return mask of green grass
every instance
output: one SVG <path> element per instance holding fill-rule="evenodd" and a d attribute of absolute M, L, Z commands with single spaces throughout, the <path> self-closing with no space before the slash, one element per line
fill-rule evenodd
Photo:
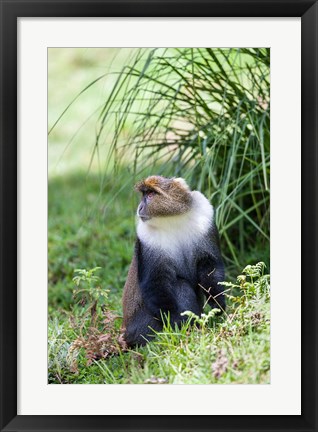
<path fill-rule="evenodd" d="M 101 267 L 96 273 L 101 279 L 97 285 L 108 294 L 105 308 L 120 317 L 114 323 L 115 331 L 118 335 L 121 322 L 121 295 L 132 253 L 135 235 L 134 220 L 134 194 L 131 190 L 129 174 L 121 174 L 121 181 L 128 185 L 115 197 L 110 180 L 100 196 L 100 182 L 98 176 L 87 176 L 81 173 L 52 179 L 49 183 L 49 279 L 49 373 L 48 378 L 50 383 L 236 383 L 269 383 L 269 297 L 267 289 L 250 287 L 246 304 L 235 303 L 232 298 L 227 300 L 229 305 L 226 316 L 211 318 L 200 328 L 190 328 L 187 324 L 180 330 L 172 329 L 167 325 L 163 332 L 147 346 L 130 352 L 125 351 L 88 364 L 87 353 L 82 347 L 76 353 L 76 368 L 72 354 L 72 345 L 79 337 L 88 338 L 91 324 L 91 315 L 85 312 L 89 311 L 90 301 L 83 308 L 73 296 L 75 269 Z M 99 335 L 103 333 L 105 314 L 100 307 L 94 325 Z M 241 289 L 237 287 L 223 287 L 235 297 Z"/>
<path fill-rule="evenodd" d="M 49 305 L 52 310 L 59 308 L 68 308 L 71 301 L 71 291 L 67 283 L 71 282 L 75 268 L 92 268 L 98 266 L 102 267 L 101 276 L 107 289 L 111 289 L 112 297 L 116 299 L 121 293 L 130 261 L 134 240 L 134 217 L 135 211 L 131 197 L 133 193 L 123 189 L 120 195 L 120 201 L 113 191 L 113 187 L 109 184 L 100 194 L 100 179 L 96 176 L 86 177 L 85 173 L 80 172 L 69 176 L 57 177 L 49 181 L 49 217 L 48 238 L 49 260 Z"/>

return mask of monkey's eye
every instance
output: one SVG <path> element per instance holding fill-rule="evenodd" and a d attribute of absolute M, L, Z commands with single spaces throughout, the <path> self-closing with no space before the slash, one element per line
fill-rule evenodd
<path fill-rule="evenodd" d="M 152 199 L 154 197 L 155 193 L 156 192 L 150 191 L 146 193 L 147 200 L 148 199 Z"/>

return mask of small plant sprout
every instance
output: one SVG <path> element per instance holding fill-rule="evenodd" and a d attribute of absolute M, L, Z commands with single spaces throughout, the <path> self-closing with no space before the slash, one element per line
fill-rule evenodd
<path fill-rule="evenodd" d="M 75 283 L 78 287 L 81 281 L 86 281 L 90 285 L 94 282 L 98 281 L 101 279 L 99 277 L 94 275 L 95 272 L 101 269 L 101 267 L 93 267 L 95 268 L 89 270 L 83 269 L 75 269 L 74 272 L 79 274 L 73 278 L 74 283 Z"/>
<path fill-rule="evenodd" d="M 249 301 L 255 298 L 258 298 L 265 295 L 265 298 L 269 299 L 270 294 L 269 290 L 270 284 L 270 277 L 268 274 L 264 275 L 264 271 L 266 267 L 265 263 L 260 262 L 255 265 L 248 265 L 242 270 L 242 274 L 237 277 L 237 284 L 230 282 L 220 282 L 220 284 L 229 288 L 235 291 L 239 290 L 239 295 L 235 295 L 225 294 L 232 302 L 243 306 L 248 305 Z"/>
<path fill-rule="evenodd" d="M 181 312 L 181 316 L 188 316 L 191 321 L 195 324 L 198 324 L 201 328 L 207 327 L 211 319 L 213 319 L 217 314 L 221 312 L 221 310 L 216 308 L 210 310 L 207 314 L 203 313 L 199 316 L 194 313 L 190 311 L 186 311 L 182 313 Z"/>
<path fill-rule="evenodd" d="M 90 309 L 93 315 L 96 311 L 96 309 L 101 309 L 103 304 L 107 301 L 108 297 L 109 290 L 102 289 L 97 283 L 100 281 L 100 278 L 94 273 L 102 268 L 100 267 L 95 267 L 89 270 L 83 269 L 77 269 L 73 271 L 78 274 L 73 277 L 73 281 L 77 287 L 73 290 L 73 298 L 78 301 L 76 302 L 85 309 Z"/>

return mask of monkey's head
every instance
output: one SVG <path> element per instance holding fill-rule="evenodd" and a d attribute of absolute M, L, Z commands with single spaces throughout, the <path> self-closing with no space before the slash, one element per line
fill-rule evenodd
<path fill-rule="evenodd" d="M 135 189 L 143 194 L 137 210 L 137 214 L 143 222 L 155 217 L 176 216 L 187 212 L 191 209 L 193 197 L 192 196 L 191 191 L 183 178 L 167 178 L 160 176 L 151 176 L 135 184 Z"/>

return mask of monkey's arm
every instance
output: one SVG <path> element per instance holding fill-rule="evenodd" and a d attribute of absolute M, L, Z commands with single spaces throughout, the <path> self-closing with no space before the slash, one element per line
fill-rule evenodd
<path fill-rule="evenodd" d="M 224 267 L 221 255 L 218 232 L 215 225 L 213 225 L 209 233 L 208 240 L 204 248 L 204 251 L 197 261 L 197 270 L 199 289 L 201 289 L 206 297 L 210 306 L 213 308 L 225 309 L 225 297 L 223 293 L 224 289 L 224 286 L 218 284 L 218 282 L 224 281 Z"/>
<path fill-rule="evenodd" d="M 139 285 L 144 305 L 148 311 L 153 317 L 160 318 L 162 313 L 169 313 L 172 320 L 176 322 L 182 321 L 180 314 L 184 310 L 181 310 L 175 293 L 177 286 L 177 278 L 175 270 L 165 260 L 165 258 L 143 247 L 139 241 L 138 254 L 138 273 Z"/>

